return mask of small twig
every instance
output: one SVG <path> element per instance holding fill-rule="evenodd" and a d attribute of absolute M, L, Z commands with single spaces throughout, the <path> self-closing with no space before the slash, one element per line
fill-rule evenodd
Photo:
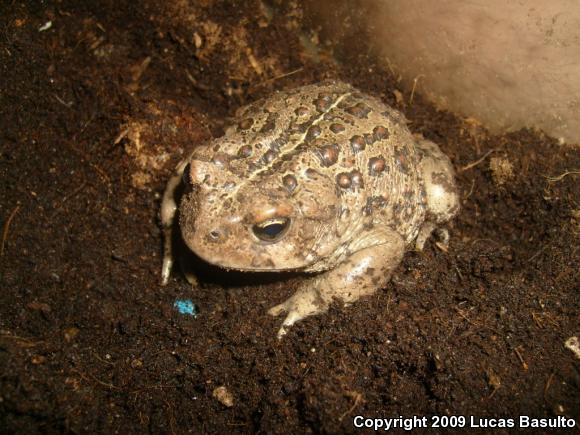
<path fill-rule="evenodd" d="M 389 314 L 390 308 L 390 304 L 393 300 L 390 295 L 390 293 L 388 297 L 387 296 L 386 310 L 386 314 Z"/>
<path fill-rule="evenodd" d="M 461 281 L 463 281 L 463 275 L 461 273 L 460 269 L 456 266 L 455 265 L 455 269 Z"/>
<path fill-rule="evenodd" d="M 58 205 L 54 208 L 62 207 L 63 204 L 67 201 L 76 196 L 79 192 L 83 190 L 87 184 L 87 180 L 84 180 L 81 184 L 81 185 L 77 187 L 74 191 L 67 195 L 65 195 Z"/>
<path fill-rule="evenodd" d="M 413 85 L 409 99 L 409 105 L 413 105 L 412 104 L 414 98 L 414 95 L 418 81 L 421 77 L 423 77 L 425 76 L 421 74 L 414 78 Z"/>
<path fill-rule="evenodd" d="M 2 238 L 0 248 L 0 256 L 1 258 L 4 254 L 5 243 L 7 239 L 10 225 L 13 219 L 20 208 L 20 205 L 17 205 L 13 210 L 6 221 L 4 225 L 2 236 Z"/>
<path fill-rule="evenodd" d="M 459 316 L 463 318 L 468 324 L 477 328 L 483 328 L 495 333 L 499 335 L 499 332 L 495 329 L 483 323 L 479 322 L 475 322 L 468 318 L 461 309 L 455 307 L 455 310 Z"/>
<path fill-rule="evenodd" d="M 261 83 L 267 83 L 269 82 L 278 80 L 295 74 L 302 71 L 305 68 L 301 67 L 297 69 L 280 75 L 270 79 L 268 79 Z"/>
<path fill-rule="evenodd" d="M 74 134 L 74 139 L 78 138 L 86 129 L 91 122 L 95 119 L 97 115 L 96 111 L 94 112 L 93 112 L 88 120 L 82 125 L 81 129 Z"/>
<path fill-rule="evenodd" d="M 340 422 L 348 415 L 358 406 L 362 399 L 362 394 L 357 392 L 353 392 L 352 395 L 354 395 L 355 401 L 354 399 L 354 404 L 352 405 L 350 409 L 349 409 L 339 417 L 339 422 Z"/>
<path fill-rule="evenodd" d="M 552 383 L 554 376 L 554 372 L 552 372 L 549 377 L 546 383 L 544 390 L 544 398 L 545 398 L 550 387 Z"/>
<path fill-rule="evenodd" d="M 528 366 L 524 359 L 523 358 L 517 347 L 515 349 L 514 347 L 514 352 L 515 352 L 522 365 L 523 369 L 527 371 L 528 370 Z"/>
<path fill-rule="evenodd" d="M 56 94 L 53 94 L 53 95 L 57 101 L 66 107 L 70 109 L 72 107 L 73 103 L 74 102 L 66 102 L 62 99 Z"/>
<path fill-rule="evenodd" d="M 395 74 L 396 75 L 391 63 L 390 59 L 387 57 L 385 57 L 387 64 L 388 67 L 390 71 L 393 78 L 395 78 Z"/>
<path fill-rule="evenodd" d="M 164 385 L 160 384 L 158 385 L 154 385 L 146 386 L 142 388 L 135 390 L 129 392 L 129 394 L 136 394 L 141 393 L 144 391 L 155 389 L 163 390 L 164 389 L 177 388 L 177 386 L 175 385 Z"/>
<path fill-rule="evenodd" d="M 250 64 L 258 76 L 260 76 L 263 74 L 263 70 L 262 66 L 255 57 L 251 49 L 252 48 L 247 47 L 246 50 L 246 56 Z"/>
<path fill-rule="evenodd" d="M 110 192 L 111 189 L 111 184 L 110 177 L 98 166 L 96 164 L 90 163 L 90 166 L 100 175 L 102 179 L 105 183 Z"/>
<path fill-rule="evenodd" d="M 495 149 L 491 149 L 493 150 L 490 150 L 486 153 L 479 159 L 478 160 L 458 169 L 458 172 L 463 172 L 472 168 L 478 165 L 486 159 L 489 155 L 495 151 Z"/>
<path fill-rule="evenodd" d="M 118 387 L 114 385 L 100 380 L 94 376 L 90 374 L 86 374 L 77 369 L 72 369 L 72 371 L 78 373 L 80 377 L 86 381 L 91 382 L 95 382 L 101 385 L 113 390 L 122 391 L 122 388 Z"/>
<path fill-rule="evenodd" d="M 115 366 L 115 363 L 110 361 L 108 361 L 102 358 L 95 352 L 93 352 L 93 356 L 97 359 L 103 363 L 113 366 Z"/>
<path fill-rule="evenodd" d="M 540 319 L 539 318 L 539 314 L 535 312 L 532 312 L 531 314 L 532 318 L 539 328 L 543 328 L 543 326 Z"/>
<path fill-rule="evenodd" d="M 499 243 L 496 241 L 492 239 L 488 238 L 477 238 L 479 239 L 474 239 L 471 243 L 471 245 L 475 245 L 476 243 L 483 242 L 487 242 L 493 245 L 498 246 L 499 246 Z"/>
<path fill-rule="evenodd" d="M 295 74 L 302 71 L 305 68 L 301 67 L 297 69 L 269 79 L 267 79 L 256 84 L 251 86 L 254 88 L 265 85 L 266 84 Z"/>
<path fill-rule="evenodd" d="M 21 347 L 28 348 L 34 347 L 36 346 L 44 343 L 44 341 L 39 341 L 35 342 L 30 339 L 27 338 L 9 334 L 0 334 L 0 339 L 10 339 L 15 341 L 18 342 Z"/>
<path fill-rule="evenodd" d="M 527 260 L 529 262 L 536 258 L 538 256 L 543 252 L 549 247 L 552 245 L 552 242 L 549 243 L 543 246 L 531 257 Z"/>
<path fill-rule="evenodd" d="M 175 426 L 176 425 L 175 416 L 173 408 L 170 403 L 166 398 L 162 398 L 165 403 L 167 407 L 168 417 L 171 434 L 173 435 L 177 433 Z"/>
<path fill-rule="evenodd" d="M 580 175 L 580 170 L 574 170 L 570 171 L 567 171 L 560 175 L 555 177 L 548 176 L 544 176 L 550 183 L 560 181 L 564 178 L 569 175 Z"/>
<path fill-rule="evenodd" d="M 473 179 L 472 182 L 471 187 L 469 193 L 462 199 L 466 200 L 471 196 L 474 190 L 475 183 L 475 179 Z"/>
<path fill-rule="evenodd" d="M 65 141 L 64 143 L 79 156 L 93 168 L 101 178 L 104 183 L 107 187 L 110 193 L 111 189 L 111 183 L 110 178 L 106 172 L 97 165 L 91 162 L 91 159 L 80 149 L 70 141 Z"/>
<path fill-rule="evenodd" d="M 556 328 L 560 327 L 559 326 L 558 322 L 549 314 L 547 313 L 543 313 L 542 316 L 543 320 L 550 324 L 552 326 Z"/>

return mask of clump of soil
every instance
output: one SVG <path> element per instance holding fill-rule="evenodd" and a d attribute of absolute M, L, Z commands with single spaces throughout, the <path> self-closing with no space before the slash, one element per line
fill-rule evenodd
<path fill-rule="evenodd" d="M 513 167 L 509 159 L 500 157 L 490 157 L 489 167 L 491 172 L 492 178 L 496 186 L 501 186 L 510 180 L 514 175 L 513 171 Z"/>
<path fill-rule="evenodd" d="M 352 432 L 353 416 L 471 415 L 515 418 L 519 415 L 580 417 L 578 361 L 564 343 L 579 332 L 578 191 L 579 148 L 563 146 L 537 132 L 525 130 L 496 137 L 397 88 L 397 81 L 363 54 L 336 62 L 317 43 L 316 35 L 303 29 L 302 9 L 292 1 L 275 10 L 260 2 L 202 1 L 194 5 L 178 0 L 170 2 L 59 2 L 52 6 L 16 3 L 0 7 L 3 35 L 0 49 L 1 87 L 0 214 L 2 221 L 0 316 L 0 426 L 9 432 L 231 432 Z M 266 315 L 267 309 L 288 297 L 303 278 L 226 274 L 201 264 L 199 284 L 193 289 L 179 273 L 166 288 L 159 285 L 161 242 L 157 213 L 165 179 L 188 147 L 221 133 L 238 107 L 278 89 L 314 82 L 329 77 L 342 78 L 405 112 L 412 130 L 438 143 L 455 164 L 462 193 L 462 211 L 452 226 L 448 252 L 429 242 L 424 253 L 409 252 L 386 288 L 346 309 L 339 307 L 295 325 L 281 342 L 275 338 L 279 320 Z M 492 150 L 511 164 L 512 174 L 501 185 L 485 154 Z M 174 309 L 176 300 L 191 299 L 200 311 L 196 317 Z"/>

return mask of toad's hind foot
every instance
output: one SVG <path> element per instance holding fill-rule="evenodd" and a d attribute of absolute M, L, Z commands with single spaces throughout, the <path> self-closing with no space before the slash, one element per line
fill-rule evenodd
<path fill-rule="evenodd" d="M 423 251 L 425 245 L 427 241 L 431 236 L 432 233 L 436 227 L 434 223 L 426 221 L 428 222 L 424 222 L 420 229 L 415 242 L 415 250 L 420 252 Z"/>
<path fill-rule="evenodd" d="M 450 237 L 449 232 L 446 228 L 437 228 L 435 224 L 431 222 L 425 222 L 422 226 L 416 239 L 415 244 L 415 250 L 421 252 L 422 252 L 427 241 L 432 235 L 437 239 L 436 243 L 445 250 L 448 248 L 449 244 Z"/>
<path fill-rule="evenodd" d="M 322 299 L 317 289 L 313 287 L 308 287 L 300 290 L 284 302 L 273 307 L 267 313 L 273 316 L 278 316 L 285 313 L 286 317 L 281 326 L 277 334 L 278 338 L 282 338 L 293 324 L 309 316 L 325 312 L 328 308 L 328 303 Z"/>

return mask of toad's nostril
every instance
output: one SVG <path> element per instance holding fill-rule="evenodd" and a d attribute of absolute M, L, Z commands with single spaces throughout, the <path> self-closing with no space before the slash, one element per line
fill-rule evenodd
<path fill-rule="evenodd" d="M 216 229 L 215 229 L 211 231 L 210 230 L 209 235 L 210 239 L 214 241 L 218 241 L 221 237 L 222 236 L 222 232 L 220 230 Z"/>

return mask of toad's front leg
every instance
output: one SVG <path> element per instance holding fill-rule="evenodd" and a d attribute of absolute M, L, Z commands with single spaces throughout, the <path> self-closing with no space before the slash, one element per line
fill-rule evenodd
<path fill-rule="evenodd" d="M 164 241 L 163 262 L 161 276 L 161 285 L 165 285 L 168 283 L 173 263 L 172 240 L 172 234 L 175 216 L 177 209 L 177 205 L 175 196 L 182 179 L 183 173 L 188 162 L 187 159 L 179 163 L 174 173 L 168 182 L 162 199 L 160 214 L 160 219 L 162 224 Z"/>
<path fill-rule="evenodd" d="M 353 302 L 366 295 L 370 295 L 383 286 L 389 281 L 392 272 L 397 266 L 403 257 L 405 245 L 401 237 L 394 232 L 388 231 L 378 235 L 380 244 L 360 249 L 335 268 L 306 281 L 296 293 L 283 303 L 276 306 L 269 310 L 269 314 L 276 316 L 286 312 L 286 317 L 278 333 L 278 339 L 286 334 L 289 327 L 298 321 L 312 315 L 318 314 L 326 311 L 334 299 L 345 304 Z"/>

